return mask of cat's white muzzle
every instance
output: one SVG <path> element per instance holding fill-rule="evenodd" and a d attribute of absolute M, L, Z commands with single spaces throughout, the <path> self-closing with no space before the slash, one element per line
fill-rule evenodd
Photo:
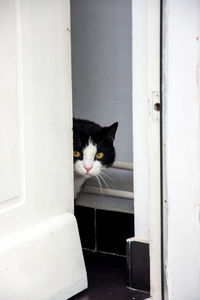
<path fill-rule="evenodd" d="M 77 160 L 74 165 L 74 170 L 76 174 L 83 176 L 87 178 L 98 175 L 101 171 L 102 167 L 102 164 L 98 161 L 93 161 L 93 164 L 91 166 L 87 165 L 85 165 L 85 162 L 81 160 Z M 84 167 L 87 166 L 87 168 Z"/>

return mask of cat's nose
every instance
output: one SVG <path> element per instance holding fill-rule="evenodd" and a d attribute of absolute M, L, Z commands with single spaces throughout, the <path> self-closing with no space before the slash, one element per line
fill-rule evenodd
<path fill-rule="evenodd" d="M 90 166 L 91 167 L 85 166 L 83 167 L 86 169 L 87 173 L 90 171 L 92 167 Z"/>

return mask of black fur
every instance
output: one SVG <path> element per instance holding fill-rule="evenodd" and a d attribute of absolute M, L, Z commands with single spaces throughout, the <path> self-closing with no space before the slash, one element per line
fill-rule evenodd
<path fill-rule="evenodd" d="M 83 159 L 82 154 L 83 150 L 86 146 L 87 145 L 90 138 L 93 142 L 93 143 L 97 145 L 97 152 L 102 152 L 105 154 L 104 155 L 100 161 L 101 161 L 104 166 L 108 167 L 112 165 L 115 159 L 115 150 L 113 144 L 114 139 L 118 124 L 117 122 L 108 127 L 102 127 L 99 125 L 93 122 L 86 120 L 77 119 L 73 119 L 74 144 L 74 151 L 80 151 L 81 155 L 82 156 L 77 159 Z M 75 162 L 77 158 L 73 158 Z"/>

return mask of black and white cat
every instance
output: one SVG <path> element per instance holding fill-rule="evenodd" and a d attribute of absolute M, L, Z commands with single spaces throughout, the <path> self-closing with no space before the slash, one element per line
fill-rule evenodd
<path fill-rule="evenodd" d="M 103 169 L 110 167 L 113 163 L 115 159 L 115 150 L 113 144 L 115 138 L 115 134 L 118 126 L 117 122 L 108 127 L 103 127 L 91 121 L 78 119 L 74 119 L 73 122 L 74 151 L 74 194 L 75 198 L 76 198 L 81 189 L 82 185 L 84 184 L 85 180 L 91 177 L 100 175 Z"/>

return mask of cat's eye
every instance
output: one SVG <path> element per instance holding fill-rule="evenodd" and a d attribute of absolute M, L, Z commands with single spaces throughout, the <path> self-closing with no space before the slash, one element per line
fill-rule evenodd
<path fill-rule="evenodd" d="M 101 159 L 102 158 L 104 154 L 101 152 L 96 154 L 96 159 Z"/>
<path fill-rule="evenodd" d="M 80 157 L 81 153 L 78 151 L 74 151 L 73 154 L 75 158 L 76 158 Z"/>

